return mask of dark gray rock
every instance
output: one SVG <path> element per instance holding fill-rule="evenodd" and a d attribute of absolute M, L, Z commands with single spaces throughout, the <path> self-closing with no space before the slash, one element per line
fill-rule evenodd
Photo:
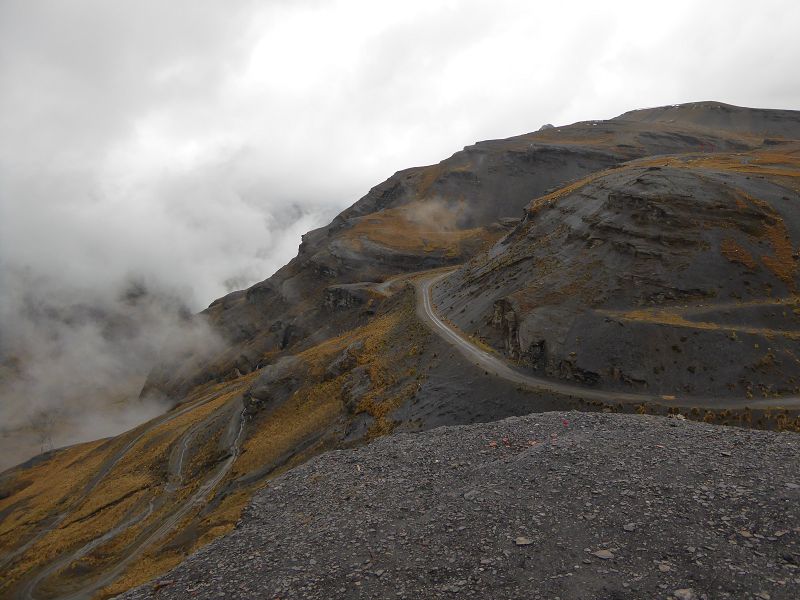
<path fill-rule="evenodd" d="M 326 453 L 278 478 L 256 496 L 233 533 L 205 547 L 159 581 L 126 593 L 125 599 L 244 598 L 448 598 L 454 594 L 478 598 L 763 598 L 790 600 L 800 596 L 800 494 L 796 463 L 800 442 L 797 435 L 737 429 L 687 422 L 671 428 L 672 418 L 573 412 L 542 414 L 473 426 L 440 428 L 425 433 L 392 435 L 360 449 Z"/>
<path fill-rule="evenodd" d="M 334 379 L 340 376 L 356 367 L 358 363 L 358 356 L 364 345 L 362 341 L 358 341 L 351 344 L 334 359 L 326 368 L 325 375 L 326 380 Z"/>

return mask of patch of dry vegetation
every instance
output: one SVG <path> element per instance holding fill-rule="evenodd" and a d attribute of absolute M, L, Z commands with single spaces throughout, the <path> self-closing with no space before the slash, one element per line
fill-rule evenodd
<path fill-rule="evenodd" d="M 390 417 L 391 412 L 413 396 L 419 385 L 417 380 L 419 348 L 416 344 L 422 332 L 412 315 L 413 310 L 410 293 L 406 305 L 388 318 L 382 323 L 378 335 L 371 335 L 365 339 L 364 352 L 359 359 L 359 363 L 367 366 L 372 389 L 359 401 L 357 411 L 366 412 L 375 420 L 367 435 L 372 438 L 391 433 L 396 424 Z"/>
<path fill-rule="evenodd" d="M 733 239 L 731 238 L 724 238 L 721 243 L 721 252 L 729 261 L 740 264 L 753 271 L 757 266 L 757 262 L 750 253 Z"/>
<path fill-rule="evenodd" d="M 621 320 L 635 322 L 642 322 L 686 328 L 728 332 L 732 334 L 741 333 L 760 335 L 768 338 L 778 336 L 794 339 L 800 339 L 800 331 L 786 330 L 752 327 L 741 325 L 723 324 L 701 321 L 689 321 L 678 311 L 666 310 L 662 308 L 649 308 L 626 311 L 598 310 L 600 314 Z"/>
<path fill-rule="evenodd" d="M 57 452 L 49 459 L 18 473 L 15 477 L 15 491 L 0 501 L 0 511 L 15 506 L 0 523 L 0 540 L 4 553 L 20 545 L 32 534 L 38 524 L 56 512 L 65 508 L 69 502 L 90 479 L 100 466 L 107 454 L 112 451 L 110 447 L 103 448 L 104 440 L 77 445 Z"/>
<path fill-rule="evenodd" d="M 745 153 L 698 155 L 689 155 L 677 157 L 661 157 L 630 163 L 639 166 L 666 166 L 684 169 L 700 169 L 746 173 L 775 179 L 800 177 L 800 149 L 793 146 L 783 152 L 765 151 L 761 150 Z M 795 251 L 782 215 L 770 204 L 739 189 L 734 199 L 737 208 L 743 211 L 753 208 L 759 213 L 763 223 L 759 232 L 745 232 L 754 240 L 766 240 L 770 245 L 773 254 L 760 257 L 761 263 L 793 292 L 796 288 L 795 281 L 798 266 L 794 256 Z M 728 237 L 722 241 L 720 250 L 728 260 L 741 264 L 753 271 L 757 266 L 756 258 L 732 238 Z M 736 229 L 740 227 L 732 216 L 722 220 L 712 219 L 704 225 Z M 792 189 L 800 193 L 795 184 Z"/>
<path fill-rule="evenodd" d="M 798 265 L 794 259 L 794 248 L 783 218 L 769 203 L 755 198 L 745 193 L 741 193 L 740 197 L 737 197 L 737 203 L 749 204 L 760 210 L 764 216 L 764 223 L 759 234 L 759 238 L 765 240 L 771 245 L 772 255 L 761 256 L 762 263 L 768 269 L 793 292 L 795 291 L 795 277 Z M 723 255 L 726 249 L 723 247 Z"/>
<path fill-rule="evenodd" d="M 385 210 L 361 217 L 355 225 L 344 234 L 344 238 L 358 250 L 363 250 L 362 239 L 402 253 L 439 253 L 448 258 L 455 258 L 496 241 L 499 235 L 482 228 L 459 229 L 456 223 L 459 217 L 458 210 L 452 210 L 441 203 L 433 201 L 417 201 L 404 206 Z"/>
<path fill-rule="evenodd" d="M 239 385 L 223 384 L 203 387 L 191 400 L 199 405 L 192 410 L 157 426 L 141 437 L 86 497 L 81 498 L 81 489 L 100 468 L 105 460 L 123 447 L 130 438 L 123 436 L 92 456 L 92 451 L 103 445 L 102 441 L 77 446 L 58 454 L 31 473 L 26 473 L 34 483 L 4 501 L 21 503 L 19 508 L 9 513 L 2 526 L 9 527 L 16 535 L 8 535 L 9 547 L 19 546 L 34 533 L 19 526 L 21 520 L 35 523 L 68 509 L 69 515 L 55 528 L 42 537 L 8 569 L 1 589 L 6 589 L 32 569 L 39 567 L 74 549 L 78 548 L 113 528 L 160 490 L 170 446 L 193 424 L 202 420 L 241 392 L 242 381 Z M 92 566 L 113 562 L 140 530 L 160 515 L 154 514 L 151 518 L 130 529 L 83 559 L 83 563 Z M 180 494 L 172 500 L 180 502 Z M 169 511 L 170 503 L 163 510 Z"/>
<path fill-rule="evenodd" d="M 791 291 L 795 291 L 795 275 L 797 268 L 797 263 L 793 257 L 794 249 L 785 225 L 782 219 L 776 219 L 775 222 L 765 226 L 765 236 L 769 241 L 773 250 L 773 256 L 762 256 L 761 260 L 768 269 L 779 279 L 784 282 Z"/>
<path fill-rule="evenodd" d="M 654 157 L 633 161 L 629 164 L 633 166 L 653 166 L 689 169 L 701 169 L 717 171 L 724 171 L 781 178 L 797 179 L 800 175 L 800 146 L 790 145 L 780 151 L 759 149 L 747 152 L 725 153 L 690 153 L 673 156 Z"/>
<path fill-rule="evenodd" d="M 324 379 L 325 367 L 351 344 L 361 341 L 363 345 L 358 354 L 358 364 L 367 366 L 371 388 L 356 410 L 366 412 L 376 420 L 368 435 L 372 437 L 390 432 L 395 427 L 390 413 L 412 395 L 418 385 L 414 362 L 419 359 L 419 347 L 426 332 L 421 324 L 412 325 L 413 295 L 407 292 L 403 301 L 393 310 L 377 317 L 369 324 L 323 342 L 297 355 L 302 361 L 301 370 L 306 374 L 305 383 L 284 403 L 263 419 L 253 422 L 246 441 L 228 479 L 234 479 L 273 465 L 274 469 L 265 476 L 267 480 L 330 446 L 323 438 L 346 416 L 342 394 L 347 374 L 328 380 Z M 103 591 L 102 596 L 109 596 L 153 578 L 178 563 L 185 555 L 230 530 L 257 487 L 264 484 L 262 480 L 225 496 L 217 507 L 198 521 L 195 517 L 187 518 L 174 535 L 135 561 L 122 577 Z M 173 541 L 189 528 L 193 530 L 191 540 L 177 548 Z"/>
<path fill-rule="evenodd" d="M 417 184 L 417 192 L 420 197 L 425 197 L 435 183 L 445 172 L 445 166 L 440 162 L 439 164 L 428 166 L 422 171 Z"/>
<path fill-rule="evenodd" d="M 244 507 L 249 501 L 254 489 L 250 488 L 236 491 L 226 496 L 214 511 L 198 520 L 197 516 L 189 517 L 175 529 L 177 534 L 170 540 L 152 548 L 136 561 L 114 582 L 99 592 L 98 598 L 109 598 L 120 594 L 125 591 L 152 579 L 176 566 L 190 554 L 220 536 L 230 531 L 238 520 Z M 173 541 L 175 537 L 182 537 L 187 530 L 191 531 L 191 541 L 186 544 L 177 544 Z"/>
<path fill-rule="evenodd" d="M 591 174 L 568 185 L 562 187 L 550 193 L 539 197 L 535 199 L 528 205 L 527 210 L 529 216 L 533 217 L 544 209 L 552 207 L 556 201 L 577 191 L 600 178 L 609 174 L 612 170 L 603 170 Z"/>
<path fill-rule="evenodd" d="M 690 420 L 727 426 L 732 426 L 768 430 L 793 432 L 800 433 L 800 411 L 780 408 L 780 398 L 775 398 L 776 408 L 753 408 L 747 407 L 731 409 L 711 409 L 696 407 L 680 407 L 654 403 L 633 404 L 621 403 L 605 403 L 601 401 L 586 401 L 585 404 L 595 410 L 611 413 L 625 413 L 632 412 L 643 415 L 647 414 L 663 416 L 680 415 Z"/>
<path fill-rule="evenodd" d="M 342 412 L 341 391 L 334 380 L 302 388 L 294 393 L 288 401 L 276 409 L 256 430 L 249 433 L 241 458 L 236 463 L 234 467 L 236 473 L 245 473 L 256 470 L 264 465 L 277 462 L 284 455 L 313 435 L 322 432 L 334 423 Z"/>
<path fill-rule="evenodd" d="M 744 154 L 719 154 L 695 157 L 688 161 L 687 165 L 692 167 L 719 170 L 774 177 L 800 178 L 800 158 L 793 153 L 764 152 L 760 150 Z"/>
<path fill-rule="evenodd" d="M 454 164 L 452 157 L 450 160 L 423 168 L 418 176 L 416 187 L 418 197 L 425 198 L 429 196 L 434 185 L 449 173 L 466 173 L 470 171 L 472 166 L 468 161 L 458 164 Z"/>
<path fill-rule="evenodd" d="M 413 318 L 413 294 L 406 290 L 399 306 L 389 312 L 376 318 L 367 325 L 325 342 L 299 355 L 306 361 L 310 374 L 316 378 L 322 377 L 325 367 L 350 344 L 358 341 L 363 345 L 356 355 L 358 365 L 365 367 L 369 378 L 369 389 L 360 399 L 356 407 L 356 413 L 368 413 L 374 420 L 367 437 L 373 438 L 391 432 L 396 425 L 390 416 L 391 412 L 413 396 L 418 387 L 418 370 L 419 344 L 428 331 Z M 308 388 L 302 388 L 295 394 L 338 404 L 340 416 L 344 408 L 343 386 L 347 378 L 346 374 L 331 380 L 315 384 Z"/>

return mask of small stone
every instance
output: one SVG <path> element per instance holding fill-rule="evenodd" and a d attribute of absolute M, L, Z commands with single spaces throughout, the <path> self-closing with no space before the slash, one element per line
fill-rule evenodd
<path fill-rule="evenodd" d="M 658 570 L 663 573 L 671 572 L 671 568 L 669 564 L 665 563 L 660 563 L 658 566 Z"/>
<path fill-rule="evenodd" d="M 739 533 L 741 536 L 746 538 L 750 538 L 752 537 L 752 533 L 746 530 L 740 530 Z"/>
<path fill-rule="evenodd" d="M 789 533 L 788 530 L 779 530 L 781 531 L 777 531 L 772 535 L 777 538 L 781 537 Z"/>
<path fill-rule="evenodd" d="M 518 536 L 514 541 L 517 546 L 525 546 L 533 544 L 534 542 L 533 540 L 527 537 L 522 536 Z"/>
<path fill-rule="evenodd" d="M 478 490 L 473 489 L 465 493 L 464 494 L 463 496 L 465 500 L 472 500 L 476 498 L 479 494 Z"/>
<path fill-rule="evenodd" d="M 757 599 L 764 600 L 771 600 L 771 597 L 769 593 L 765 591 L 760 591 L 755 595 Z"/>
<path fill-rule="evenodd" d="M 591 553 L 596 557 L 605 560 L 613 559 L 615 555 L 610 551 L 606 549 L 602 549 Z"/>
<path fill-rule="evenodd" d="M 786 483 L 785 486 L 786 488 L 791 489 L 800 489 L 800 484 L 792 483 Z"/>
<path fill-rule="evenodd" d="M 692 588 L 681 588 L 673 591 L 673 594 L 677 600 L 696 600 L 697 596 Z"/>
<path fill-rule="evenodd" d="M 719 453 L 723 456 L 730 457 L 733 455 L 730 452 L 726 451 L 722 451 Z"/>
<path fill-rule="evenodd" d="M 624 531 L 630 532 L 635 531 L 636 527 L 637 526 L 633 523 L 628 523 L 624 525 L 623 526 Z"/>

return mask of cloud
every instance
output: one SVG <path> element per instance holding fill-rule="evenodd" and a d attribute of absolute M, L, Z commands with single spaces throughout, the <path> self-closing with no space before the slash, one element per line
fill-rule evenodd
<path fill-rule="evenodd" d="M 113 375 L 119 363 L 148 367 L 134 356 L 143 345 L 108 344 L 82 326 L 67 332 L 60 321 L 21 318 L 31 298 L 39 298 L 59 314 L 89 305 L 110 316 L 130 311 L 119 299 L 133 282 L 143 282 L 156 298 L 170 297 L 196 311 L 226 292 L 265 278 L 295 255 L 301 233 L 324 223 L 397 169 L 435 162 L 475 140 L 521 134 L 543 124 L 613 116 L 631 108 L 703 99 L 769 107 L 800 108 L 800 79 L 793 77 L 800 48 L 800 5 L 794 2 L 677 1 L 656 6 L 633 1 L 548 3 L 408 0 L 402 3 L 365 1 L 219 2 L 193 0 L 117 2 L 98 0 L 49 1 L 5 0 L 0 6 L 0 334 L 5 354 L 46 355 L 49 369 L 28 373 L 28 381 L 58 378 L 89 394 L 94 376 Z M 78 341 L 54 355 L 30 350 L 45 325 Z M 134 314 L 148 333 L 160 322 L 178 326 L 172 304 L 160 302 Z M 77 360 L 67 348 L 79 348 L 88 361 Z"/>
<path fill-rule="evenodd" d="M 89 297 L 86 289 L 67 287 L 49 277 L 38 276 L 29 271 L 10 269 L 6 274 L 6 291 L 0 304 L 0 320 L 3 324 L 3 335 L 0 339 L 0 446 L 0 469 L 43 450 L 118 433 L 159 414 L 174 404 L 176 399 L 157 397 L 138 398 L 146 373 L 163 360 L 176 360 L 190 353 L 212 352 L 221 348 L 222 342 L 201 317 L 193 316 L 179 298 L 161 291 L 151 292 L 144 281 L 130 281 L 127 289 L 115 297 L 100 294 Z"/>

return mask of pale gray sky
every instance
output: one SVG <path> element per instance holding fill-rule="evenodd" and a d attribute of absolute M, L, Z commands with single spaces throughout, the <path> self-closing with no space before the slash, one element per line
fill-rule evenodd
<path fill-rule="evenodd" d="M 207 1 L 1 0 L 0 13 L 0 158 L 3 264 L 30 267 L 34 273 L 91 287 L 115 285 L 131 275 L 174 287 L 198 309 L 232 287 L 262 279 L 294 255 L 300 234 L 348 205 L 399 168 L 435 162 L 475 140 L 521 134 L 547 122 L 562 123 L 610 116 L 638 107 L 707 99 L 765 107 L 800 108 L 800 4 L 794 1 L 546 2 L 516 1 L 287 1 L 265 2 Z"/>
<path fill-rule="evenodd" d="M 176 298 L 197 311 L 225 292 L 265 278 L 295 255 L 301 233 L 324 223 L 398 169 L 437 162 L 476 140 L 522 134 L 543 125 L 611 117 L 633 108 L 701 100 L 717 100 L 740 105 L 800 109 L 800 2 L 765 0 L 576 1 L 302 0 L 263 1 L 205 0 L 0 0 L 0 426 L 19 427 L 40 414 L 59 414 L 59 444 L 120 432 L 164 407 L 116 410 L 116 400 L 134 397 L 165 335 L 180 326 Z M 155 294 L 152 300 L 131 306 L 118 298 L 134 279 Z M 35 452 L 16 438 L 0 439 L 0 454 L 19 458 Z M 121 337 L 107 335 L 104 322 L 139 324 Z M 211 344 L 204 332 L 196 332 L 196 343 Z"/>

